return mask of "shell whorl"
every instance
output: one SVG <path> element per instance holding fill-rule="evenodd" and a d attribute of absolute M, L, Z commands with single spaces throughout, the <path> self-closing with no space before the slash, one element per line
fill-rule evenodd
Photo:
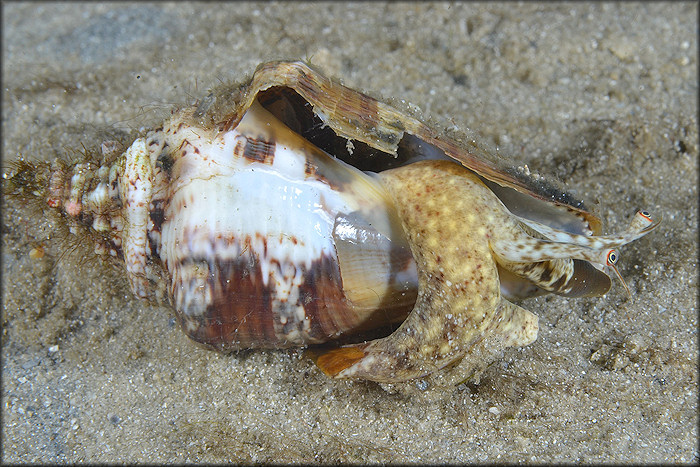
<path fill-rule="evenodd" d="M 197 341 L 216 348 L 258 347 L 280 347 L 321 342 L 368 326 L 368 322 L 397 320 L 395 310 L 403 317 L 410 310 L 415 292 L 415 277 L 411 275 L 411 256 L 397 220 L 392 217 L 393 208 L 379 181 L 333 158 L 306 142 L 254 102 L 234 130 L 214 132 L 182 125 L 176 118 L 163 128 L 165 146 L 178 149 L 158 157 L 171 166 L 171 180 L 162 191 L 164 216 L 161 232 L 161 257 L 172 278 L 171 296 L 184 329 Z M 348 219 L 366 224 L 359 250 L 348 237 Z M 347 291 L 368 275 L 373 292 Z M 378 298 L 387 316 L 376 317 L 376 307 L 366 305 Z M 361 269 L 352 270 L 352 261 L 364 262 Z M 345 258 L 345 264 L 339 260 L 338 245 Z M 363 256 L 362 248 L 372 250 Z"/>
<path fill-rule="evenodd" d="M 379 180 L 335 159 L 297 135 L 255 102 L 234 129 L 223 131 L 193 123 L 194 108 L 183 109 L 161 126 L 136 139 L 121 155 L 102 165 L 90 161 L 70 165 L 60 162 L 44 168 L 46 204 L 63 212 L 71 225 L 85 227 L 97 240 L 96 252 L 123 259 L 131 288 L 136 297 L 154 299 L 167 294 L 185 331 L 196 341 L 218 349 L 295 346 L 321 342 L 404 319 L 415 301 L 418 274 L 395 211 Z"/>

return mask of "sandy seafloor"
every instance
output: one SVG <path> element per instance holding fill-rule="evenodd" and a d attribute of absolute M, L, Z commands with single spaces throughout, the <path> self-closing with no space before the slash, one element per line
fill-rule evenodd
<path fill-rule="evenodd" d="M 485 143 L 533 171 L 556 177 L 603 218 L 606 233 L 623 230 L 636 209 L 645 208 L 664 219 L 660 229 L 623 249 L 620 266 L 633 298 L 618 284 L 603 298 L 577 299 L 542 297 L 520 303 L 539 316 L 540 336 L 530 347 L 509 350 L 476 380 L 447 389 L 431 381 L 386 387 L 366 382 L 329 380 L 299 351 L 256 351 L 224 356 L 195 346 L 178 328 L 169 309 L 134 300 L 123 275 L 101 267 L 88 255 L 67 252 L 66 242 L 55 239 L 54 226 L 15 201 L 3 205 L 2 272 L 2 462 L 88 462 L 395 463 L 492 462 L 698 462 L 697 177 L 697 3 L 390 4 L 296 3 L 178 3 L 126 4 L 3 3 L 3 161 L 24 157 L 48 160 L 72 148 L 94 144 L 102 130 L 135 132 L 165 119 L 173 105 L 193 102 L 214 85 L 248 76 L 261 61 L 285 58 L 306 58 L 350 86 L 413 105 L 438 126 L 469 128 Z M 29 251 L 43 246 L 45 257 L 33 260 Z"/>

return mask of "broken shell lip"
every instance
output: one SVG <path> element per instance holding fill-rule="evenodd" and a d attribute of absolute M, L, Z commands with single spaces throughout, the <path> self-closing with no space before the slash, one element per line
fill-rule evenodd
<path fill-rule="evenodd" d="M 444 137 L 418 120 L 366 95 L 353 90 L 325 76 L 306 63 L 281 61 L 262 64 L 257 69 L 251 81 L 242 91 L 237 104 L 238 108 L 247 108 L 255 98 L 262 100 L 270 93 L 284 93 L 286 89 L 309 105 L 313 110 L 307 110 L 320 120 L 320 124 L 329 128 L 340 138 L 366 145 L 387 155 L 392 159 L 396 158 L 400 146 L 410 146 L 412 138 L 417 138 L 423 146 L 443 158 L 457 161 L 480 176 L 502 187 L 504 193 L 512 190 L 516 193 L 510 207 L 519 205 L 529 198 L 536 198 L 536 208 L 527 208 L 526 213 L 538 209 L 553 212 L 544 217 L 560 226 L 575 225 L 576 231 L 590 230 L 595 236 L 601 233 L 601 222 L 596 216 L 586 210 L 582 202 L 575 199 L 550 179 L 535 175 L 513 166 L 511 162 L 483 149 L 474 139 L 467 138 L 462 142 L 457 142 L 453 137 Z M 208 117 L 220 122 L 220 128 L 225 129 L 236 125 L 241 117 L 240 112 L 229 113 L 215 111 Z M 564 215 L 569 221 L 560 220 Z"/>

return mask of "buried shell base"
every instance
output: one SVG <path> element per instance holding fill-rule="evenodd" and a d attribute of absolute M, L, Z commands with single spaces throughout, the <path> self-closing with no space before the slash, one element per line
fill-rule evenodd
<path fill-rule="evenodd" d="M 469 360 L 475 348 L 487 346 L 491 355 L 506 347 L 527 345 L 537 338 L 537 317 L 513 301 L 550 292 L 571 297 L 603 295 L 611 285 L 607 270 L 615 268 L 619 247 L 648 233 L 659 224 L 646 213 L 637 216 L 625 233 L 602 237 L 599 219 L 561 190 L 526 175 L 474 144 L 461 145 L 389 106 L 327 78 L 300 61 L 261 64 L 248 84 L 212 94 L 197 106 L 176 111 L 164 124 L 143 134 L 115 159 L 101 165 L 55 165 L 45 173 L 44 201 L 93 233 L 99 252 L 123 261 L 132 291 L 139 298 L 168 298 L 184 331 L 197 342 L 218 350 L 292 347 L 343 341 L 354 344 L 317 351 L 316 363 L 328 375 L 394 382 L 420 377 L 459 363 L 464 374 L 484 363 Z M 382 338 L 361 342 L 362 335 L 377 329 L 393 329 Z"/>

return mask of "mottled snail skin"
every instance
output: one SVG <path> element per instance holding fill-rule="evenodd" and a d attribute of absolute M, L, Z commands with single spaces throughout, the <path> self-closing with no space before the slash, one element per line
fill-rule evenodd
<path fill-rule="evenodd" d="M 494 195 L 475 175 L 448 161 L 425 161 L 381 173 L 382 179 L 394 199 L 418 266 L 419 276 L 419 293 L 413 312 L 394 333 L 387 337 L 363 344 L 331 351 L 318 359 L 317 364 L 329 374 L 342 377 L 358 377 L 388 382 L 402 381 L 431 373 L 463 357 L 477 339 L 486 339 L 492 333 L 504 335 L 503 346 L 526 345 L 535 340 L 538 331 L 537 316 L 501 298 L 498 270 L 489 245 L 489 238 L 499 238 L 501 222 L 511 222 L 506 212 L 493 209 Z"/>
<path fill-rule="evenodd" d="M 614 268 L 619 247 L 648 233 L 658 225 L 646 212 L 638 213 L 624 234 L 601 237 L 600 220 L 565 193 L 481 150 L 476 143 L 458 144 L 394 108 L 334 82 L 300 62 L 277 62 L 261 65 L 247 85 L 218 91 L 194 107 L 175 112 L 170 119 L 136 139 L 122 154 L 100 165 L 90 161 L 75 165 L 21 166 L 13 181 L 44 197 L 49 206 L 63 211 L 72 227 L 87 229 L 96 243 L 96 251 L 123 260 L 131 287 L 136 297 L 169 300 L 184 331 L 195 341 L 217 350 L 303 346 L 345 339 L 387 325 L 400 326 L 387 337 L 317 352 L 317 365 L 329 375 L 395 382 L 423 376 L 464 359 L 477 343 L 498 349 L 529 344 L 537 338 L 537 317 L 509 301 L 551 292 L 570 297 L 603 295 L 611 286 L 605 268 Z"/>

